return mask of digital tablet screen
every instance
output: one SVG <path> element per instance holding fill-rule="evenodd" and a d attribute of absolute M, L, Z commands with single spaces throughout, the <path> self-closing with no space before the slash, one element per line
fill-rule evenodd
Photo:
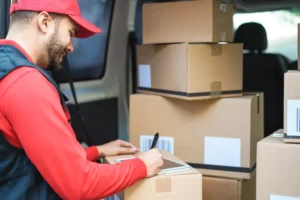
<path fill-rule="evenodd" d="M 159 174 L 166 172 L 182 170 L 185 169 L 190 168 L 190 166 L 189 165 L 185 165 L 169 159 L 163 158 L 164 164 Z M 127 160 L 133 159 L 136 157 L 129 157 L 131 158 L 118 159 L 115 161 L 120 162 Z"/>

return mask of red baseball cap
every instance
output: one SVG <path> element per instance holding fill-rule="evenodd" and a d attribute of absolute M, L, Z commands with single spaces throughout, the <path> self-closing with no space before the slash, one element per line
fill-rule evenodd
<path fill-rule="evenodd" d="M 49 12 L 66 15 L 70 17 L 78 26 L 78 32 L 75 36 L 75 37 L 80 38 L 86 38 L 94 35 L 95 34 L 100 33 L 102 30 L 93 24 L 89 22 L 81 16 L 80 9 L 77 0 L 18 0 L 18 2 L 17 3 L 12 5 L 10 9 L 10 15 L 17 11 L 25 10 L 30 11 L 36 11 L 40 12 L 44 11 Z"/>

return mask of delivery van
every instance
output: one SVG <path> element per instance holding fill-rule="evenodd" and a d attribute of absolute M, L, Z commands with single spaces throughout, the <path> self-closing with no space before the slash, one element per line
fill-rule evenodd
<path fill-rule="evenodd" d="M 257 166 L 258 142 L 273 135 L 282 128 L 285 134 L 288 127 L 293 126 L 300 136 L 300 106 L 289 107 L 288 99 L 300 99 L 300 95 L 293 95 L 300 89 L 295 74 L 299 68 L 298 60 L 299 56 L 300 0 L 281 1 L 261 0 L 78 0 L 83 17 L 102 29 L 101 33 L 86 39 L 73 38 L 74 52 L 66 56 L 63 61 L 64 69 L 53 74 L 55 80 L 68 99 L 67 104 L 71 117 L 71 123 L 78 140 L 84 147 L 103 144 L 118 139 L 129 141 L 140 147 L 142 151 L 149 149 L 155 133 L 160 132 L 160 139 L 156 147 L 175 155 L 200 171 L 205 177 L 203 181 L 203 199 L 211 200 L 219 199 L 255 200 L 255 182 Z M 0 0 L 0 39 L 5 39 L 8 30 L 10 5 L 16 0 Z M 295 121 L 289 123 L 289 109 L 294 109 Z M 222 155 L 226 151 L 240 151 L 233 156 L 229 153 Z M 281 195 L 289 196 L 281 193 L 269 198 L 274 200 Z M 297 192 L 291 191 L 291 196 L 296 196 Z M 220 162 L 221 156 L 226 160 Z M 219 192 L 223 195 L 213 195 Z M 223 187 L 227 188 L 229 195 Z"/>

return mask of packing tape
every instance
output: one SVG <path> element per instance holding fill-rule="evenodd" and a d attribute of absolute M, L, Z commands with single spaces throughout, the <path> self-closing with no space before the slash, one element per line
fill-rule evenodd
<path fill-rule="evenodd" d="M 186 163 L 188 164 L 194 168 L 197 169 L 218 170 L 217 171 L 235 172 L 246 173 L 253 173 L 256 169 L 256 163 L 252 165 L 253 166 L 249 168 L 247 167 L 238 167 L 228 166 L 212 165 L 197 163 Z"/>
<path fill-rule="evenodd" d="M 156 192 L 159 193 L 171 192 L 172 190 L 172 184 L 171 186 L 172 181 L 171 177 L 157 177 L 156 182 Z"/>
<path fill-rule="evenodd" d="M 211 97 L 220 97 L 222 94 L 222 85 L 221 81 L 214 81 L 216 82 L 212 82 L 210 86 Z"/>
<path fill-rule="evenodd" d="M 217 56 L 222 55 L 222 45 L 218 44 L 211 44 L 211 55 L 213 56 Z"/>

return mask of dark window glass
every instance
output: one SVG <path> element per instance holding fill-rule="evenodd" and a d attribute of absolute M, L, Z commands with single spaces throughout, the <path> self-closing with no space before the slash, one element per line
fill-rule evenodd
<path fill-rule="evenodd" d="M 102 32 L 93 36 L 89 38 L 83 39 L 78 38 L 73 38 L 74 52 L 67 56 L 67 60 L 70 67 L 72 73 L 72 77 L 74 81 L 97 79 L 102 78 L 105 72 L 106 55 L 108 43 L 111 22 L 114 0 L 78 0 L 82 16 L 86 19 L 100 28 L 101 28 Z M 56 77 L 59 82 L 63 82 L 67 81 L 66 75 L 63 71 L 56 75 Z M 65 60 L 62 65 L 66 64 Z"/>

